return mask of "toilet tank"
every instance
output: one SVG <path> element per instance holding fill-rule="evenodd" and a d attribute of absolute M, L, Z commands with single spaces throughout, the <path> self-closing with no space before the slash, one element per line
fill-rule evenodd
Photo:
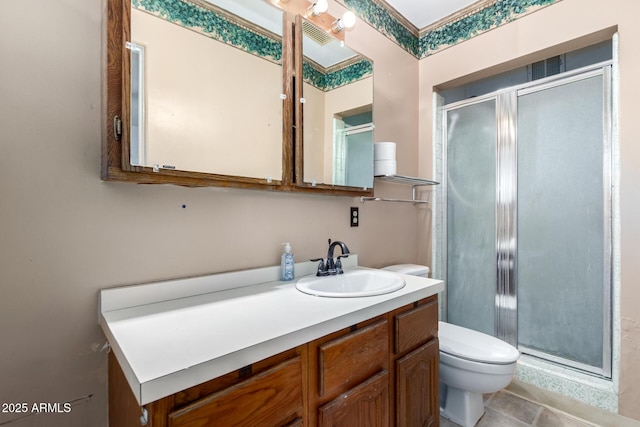
<path fill-rule="evenodd" d="M 410 275 L 423 277 L 427 278 L 430 271 L 429 267 L 427 266 L 412 264 L 400 264 L 396 265 L 391 265 L 383 268 L 383 269 L 399 273 Z"/>

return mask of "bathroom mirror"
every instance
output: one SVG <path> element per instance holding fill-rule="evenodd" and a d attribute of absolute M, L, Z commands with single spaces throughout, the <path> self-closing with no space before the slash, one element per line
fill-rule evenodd
<path fill-rule="evenodd" d="M 283 30 L 283 11 L 262 0 L 131 0 L 131 32 L 128 47 L 131 53 L 130 165 L 152 168 L 156 171 L 174 170 L 253 178 L 269 183 L 283 179 Z"/>
<path fill-rule="evenodd" d="M 106 0 L 107 41 L 105 70 L 106 118 L 102 143 L 101 179 L 110 181 L 197 186 L 214 186 L 354 196 L 372 196 L 374 191 L 368 181 L 352 179 L 358 172 L 348 166 L 333 172 L 334 150 L 332 138 L 325 142 L 326 127 L 351 128 L 357 123 L 371 122 L 370 118 L 352 117 L 371 113 L 371 62 L 339 45 L 334 49 L 349 53 L 330 67 L 309 53 L 326 80 L 334 79 L 331 89 L 315 80 L 324 89 L 317 94 L 312 84 L 319 74 L 307 65 L 308 118 L 304 119 L 299 95 L 303 94 L 302 63 L 302 17 L 308 15 L 309 1 L 302 0 Z M 324 111 L 334 91 L 369 82 L 369 95 L 366 100 L 340 104 L 332 112 Z M 330 26 L 337 19 L 327 12 L 306 18 L 331 39 L 345 40 L 345 31 L 332 35 Z M 322 129 L 322 140 L 312 131 L 308 136 L 308 181 L 303 180 L 303 126 Z M 344 149 L 344 156 L 335 158 L 345 165 L 357 158 L 356 150 Z M 313 120 L 313 108 L 322 108 L 323 113 Z M 372 161 L 357 162 L 368 167 Z M 345 79 L 351 73 L 359 77 Z"/>
<path fill-rule="evenodd" d="M 343 186 L 369 189 L 373 187 L 373 62 L 354 51 L 325 31 L 320 29 L 306 19 L 300 18 L 298 24 L 302 48 L 302 96 L 300 108 L 302 118 L 302 147 L 302 186 Z"/>

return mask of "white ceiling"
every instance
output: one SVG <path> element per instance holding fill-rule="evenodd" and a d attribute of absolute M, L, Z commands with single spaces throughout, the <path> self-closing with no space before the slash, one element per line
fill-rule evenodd
<path fill-rule="evenodd" d="M 421 29 L 465 7 L 478 1 L 479 0 L 386 0 L 386 2 L 394 8 L 417 28 Z M 277 34 L 281 34 L 280 23 L 281 19 L 276 10 L 267 3 L 261 0 L 208 0 L 209 2 L 262 26 Z M 274 22 L 271 26 L 266 20 Z"/>
<path fill-rule="evenodd" d="M 423 28 L 477 1 L 478 0 L 385 0 L 389 4 L 414 25 L 419 29 Z"/>

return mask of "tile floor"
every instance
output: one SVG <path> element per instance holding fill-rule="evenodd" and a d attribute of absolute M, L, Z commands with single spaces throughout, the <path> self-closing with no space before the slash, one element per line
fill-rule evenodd
<path fill-rule="evenodd" d="M 475 427 L 525 427 L 529 426 L 548 427 L 592 427 L 598 425 L 575 418 L 562 412 L 551 409 L 520 397 L 507 391 L 501 391 L 496 393 L 484 396 L 485 406 L 485 413 Z M 459 425 L 441 417 L 440 427 L 459 427 Z"/>
<path fill-rule="evenodd" d="M 574 420 L 579 420 L 585 425 L 590 425 L 602 427 L 640 427 L 640 421 L 636 420 L 592 406 L 551 391 L 542 389 L 530 384 L 514 379 L 511 383 L 504 391 L 530 402 L 535 402 L 539 405 L 549 409 L 561 415 L 567 415 Z M 572 426 L 575 424 L 562 424 L 564 417 L 560 417 L 553 425 L 563 426 L 564 425 Z"/>
<path fill-rule="evenodd" d="M 581 403 L 571 400 L 567 405 L 567 398 L 559 395 L 551 397 L 560 407 L 564 407 L 581 415 L 580 417 L 566 413 L 551 406 L 539 404 L 533 401 L 519 396 L 508 390 L 503 390 L 496 393 L 485 395 L 484 400 L 485 413 L 475 427 L 526 427 L 530 426 L 549 427 L 631 427 L 640 426 L 640 422 L 591 407 L 586 407 Z M 533 391 L 532 397 L 541 390 L 531 386 L 522 389 L 516 384 L 515 390 L 523 391 L 526 397 Z M 459 425 L 440 416 L 440 427 L 460 427 Z M 542 391 L 543 395 L 549 395 L 548 391 Z"/>

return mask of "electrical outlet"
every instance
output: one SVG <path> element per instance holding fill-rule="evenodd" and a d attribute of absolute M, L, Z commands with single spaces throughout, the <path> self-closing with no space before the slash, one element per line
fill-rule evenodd
<path fill-rule="evenodd" d="M 350 210 L 350 226 L 353 227 L 358 227 L 360 219 L 359 214 L 359 208 L 357 207 L 351 207 Z"/>

